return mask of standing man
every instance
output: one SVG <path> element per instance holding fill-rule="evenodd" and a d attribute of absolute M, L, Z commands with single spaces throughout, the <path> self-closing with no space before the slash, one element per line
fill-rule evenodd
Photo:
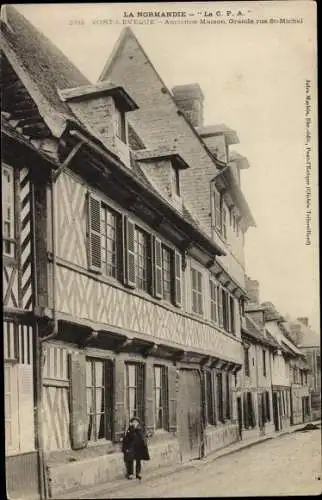
<path fill-rule="evenodd" d="M 122 449 L 124 456 L 124 460 L 126 467 L 126 477 L 129 479 L 133 479 L 134 463 L 134 459 L 136 462 L 136 478 L 141 480 L 141 460 L 150 460 L 150 458 L 146 440 L 144 435 L 143 430 L 140 425 L 140 421 L 138 417 L 134 417 L 130 419 L 130 423 L 128 428 L 123 437 Z"/>

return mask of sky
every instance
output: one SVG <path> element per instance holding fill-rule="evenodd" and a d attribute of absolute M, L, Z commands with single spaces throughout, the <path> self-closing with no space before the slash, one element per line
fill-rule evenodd
<path fill-rule="evenodd" d="M 251 168 L 242 172 L 242 188 L 257 224 L 257 228 L 249 228 L 245 238 L 246 274 L 260 282 L 260 301 L 272 301 L 281 313 L 296 317 L 308 316 L 311 326 L 319 332 L 318 190 L 317 185 L 317 113 L 313 103 L 316 98 L 316 47 L 314 2 L 293 1 L 282 2 L 227 2 L 147 4 L 101 4 L 19 5 L 17 9 L 60 48 L 93 84 L 97 80 L 123 28 L 124 12 L 151 11 L 181 11 L 195 14 L 189 19 L 198 19 L 197 25 L 177 24 L 136 24 L 131 27 L 163 80 L 170 90 L 174 85 L 199 82 L 205 96 L 205 125 L 224 123 L 238 133 L 240 144 L 232 147 L 248 158 Z M 312 167 L 309 185 L 311 189 L 311 234 L 310 245 L 306 244 L 305 114 L 306 110 L 306 79 L 311 81 L 310 91 L 312 102 L 310 132 L 312 136 L 310 158 Z M 226 19 L 226 24 L 198 24 L 205 11 L 213 13 L 205 19 Z M 295 23 L 264 23 L 259 21 L 282 18 L 304 21 Z M 253 19 L 254 23 L 230 23 L 229 19 Z M 112 24 L 92 22 L 112 19 Z M 228 17 L 227 10 L 233 11 Z"/>

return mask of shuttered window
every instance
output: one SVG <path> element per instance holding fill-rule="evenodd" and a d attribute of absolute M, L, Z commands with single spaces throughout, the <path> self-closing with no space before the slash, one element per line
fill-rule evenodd
<path fill-rule="evenodd" d="M 269 391 L 265 391 L 265 421 L 269 421 L 271 420 L 270 411 L 270 396 Z"/>
<path fill-rule="evenodd" d="M 218 310 L 219 326 L 221 326 L 221 328 L 224 324 L 223 305 L 223 299 L 222 288 L 220 287 L 218 287 Z"/>
<path fill-rule="evenodd" d="M 210 280 L 210 291 L 211 319 L 214 323 L 218 323 L 218 285 L 212 280 Z"/>
<path fill-rule="evenodd" d="M 266 350 L 264 350 L 262 351 L 263 361 L 263 375 L 265 378 L 267 374 L 266 357 Z"/>
<path fill-rule="evenodd" d="M 203 313 L 203 303 L 202 282 L 202 273 L 194 269 L 191 269 L 192 289 L 192 311 L 195 313 L 202 315 Z"/>
<path fill-rule="evenodd" d="M 105 437 L 105 384 L 104 361 L 102 360 L 86 359 L 86 392 L 88 424 L 88 441 L 96 441 Z"/>
<path fill-rule="evenodd" d="M 126 411 L 128 420 L 135 416 L 138 416 L 143 424 L 144 420 L 144 395 L 145 391 L 144 382 L 144 365 L 140 363 L 126 363 L 125 368 L 125 384 L 126 406 Z"/>
<path fill-rule="evenodd" d="M 146 292 L 150 293 L 151 261 L 149 239 L 149 235 L 139 228 L 135 226 L 135 256 L 136 266 L 135 270 L 136 274 L 136 284 L 137 288 Z"/>
<path fill-rule="evenodd" d="M 168 429 L 168 415 L 167 406 L 168 395 L 167 372 L 167 368 L 164 366 L 160 366 L 154 365 L 154 392 L 155 414 L 155 429 Z"/>
<path fill-rule="evenodd" d="M 14 240 L 15 234 L 14 225 L 15 219 L 14 174 L 13 168 L 6 165 L 2 164 L 2 224 L 3 246 L 3 254 L 14 258 L 15 244 Z"/>
<path fill-rule="evenodd" d="M 222 209 L 222 234 L 225 239 L 227 239 L 227 210 L 223 204 Z"/>

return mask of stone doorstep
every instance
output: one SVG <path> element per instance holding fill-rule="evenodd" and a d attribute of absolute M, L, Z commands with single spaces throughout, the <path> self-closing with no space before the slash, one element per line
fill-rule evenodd
<path fill-rule="evenodd" d="M 146 476 L 145 474 L 144 482 L 160 477 L 174 474 L 182 470 L 185 470 L 191 468 L 198 468 L 210 463 L 220 458 L 248 448 L 260 443 L 292 433 L 299 429 L 303 428 L 307 423 L 302 423 L 276 433 L 275 431 L 266 435 L 244 441 L 239 441 L 219 450 L 200 460 L 194 460 L 181 464 L 170 466 L 165 466 L 150 470 Z M 128 488 L 133 487 L 133 483 L 124 479 L 117 481 L 110 481 L 104 484 L 102 484 L 67 493 L 68 494 L 53 497 L 53 500 L 73 499 L 90 498 L 89 494 L 93 497 L 104 493 L 110 493 L 121 488 L 125 490 Z M 310 422 L 319 425 L 321 424 L 321 420 Z"/>

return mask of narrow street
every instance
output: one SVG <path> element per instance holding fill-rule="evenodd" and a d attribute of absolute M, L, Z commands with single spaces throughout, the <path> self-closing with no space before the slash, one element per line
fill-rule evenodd
<path fill-rule="evenodd" d="M 124 483 L 124 488 L 120 487 L 112 491 L 103 488 L 95 494 L 95 498 L 142 498 L 205 497 L 237 496 L 316 495 L 321 493 L 321 433 L 319 429 L 307 432 L 297 432 L 264 442 L 206 464 L 196 462 L 194 467 L 171 474 L 166 477 L 151 478 L 141 482 L 133 481 Z"/>

